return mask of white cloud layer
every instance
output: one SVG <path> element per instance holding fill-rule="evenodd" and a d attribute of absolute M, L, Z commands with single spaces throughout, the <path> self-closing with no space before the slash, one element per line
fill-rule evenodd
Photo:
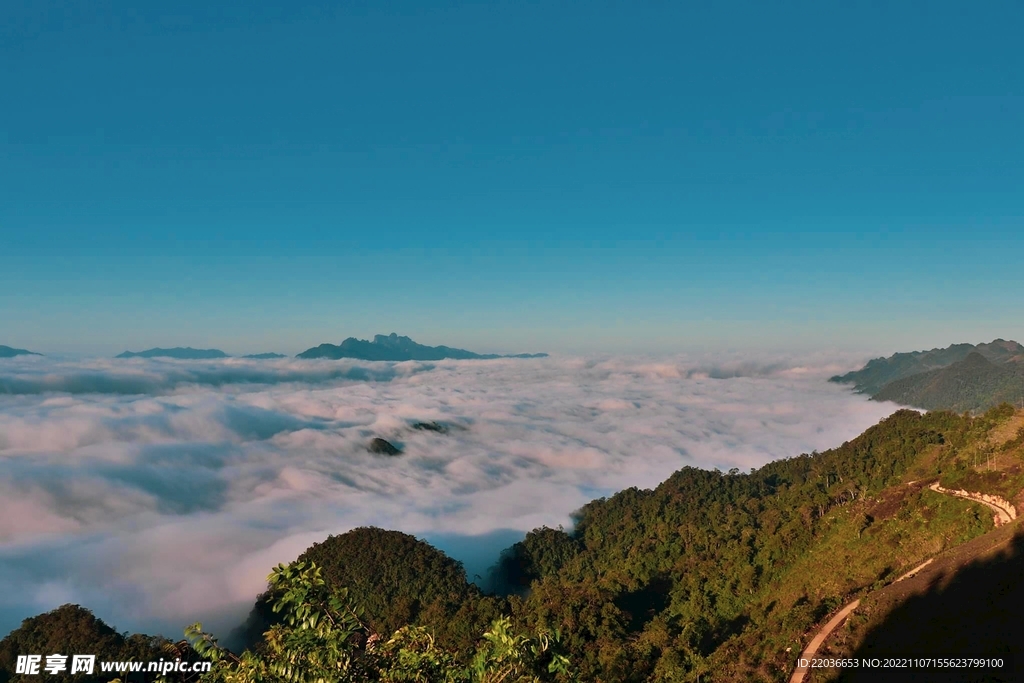
<path fill-rule="evenodd" d="M 383 363 L 312 361 L 200 361 L 110 360 L 62 362 L 39 358 L 0 360 L 0 586 L 0 636 L 32 615 L 70 601 L 84 604 L 119 628 L 178 636 L 183 625 L 199 619 L 222 630 L 241 621 L 275 563 L 292 560 L 313 542 L 364 524 L 398 529 L 424 537 L 464 561 L 470 574 L 481 573 L 521 533 L 541 525 L 570 525 L 570 514 L 589 500 L 631 486 L 652 487 L 684 465 L 747 469 L 771 460 L 839 445 L 893 411 L 896 406 L 868 401 L 824 380 L 857 362 L 676 358 L 662 359 L 560 359 Z M 369 454 L 365 445 L 377 435 L 404 448 L 397 458 Z M 415 421 L 437 421 L 454 427 L 446 434 L 410 429 Z"/>

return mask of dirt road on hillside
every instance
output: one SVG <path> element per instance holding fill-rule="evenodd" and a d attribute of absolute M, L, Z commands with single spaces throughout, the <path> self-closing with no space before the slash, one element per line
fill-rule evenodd
<path fill-rule="evenodd" d="M 977 502 L 986 506 L 995 513 L 995 525 L 1000 526 L 1016 519 L 1017 515 L 1016 510 L 1012 504 L 997 496 L 975 493 L 959 490 L 952 490 L 941 487 L 937 481 L 928 488 L 934 491 L 947 494 Z"/>
<path fill-rule="evenodd" d="M 854 610 L 860 603 L 859 599 L 848 604 L 833 617 L 815 636 L 801 654 L 796 668 L 790 679 L 790 683 L 802 683 L 809 670 L 807 667 L 798 666 L 801 660 L 809 661 L 814 657 L 822 644 L 827 638 Z M 914 576 L 934 560 L 929 559 L 896 579 L 893 584 Z"/>
<path fill-rule="evenodd" d="M 797 666 L 790 679 L 790 683 L 801 683 L 809 671 L 809 667 L 801 665 L 802 662 L 810 662 L 823 642 L 833 630 L 839 626 L 860 603 L 859 598 L 842 608 L 813 638 L 801 654 Z"/>
<path fill-rule="evenodd" d="M 809 662 L 816 654 L 820 647 L 828 637 L 856 608 L 861 603 L 859 598 L 845 606 L 819 630 L 801 654 L 789 683 L 802 683 L 809 672 L 809 667 L 799 665 L 805 661 Z M 957 490 L 944 489 L 937 481 L 928 488 L 938 492 L 970 500 L 984 505 L 995 513 L 994 523 L 997 527 L 1012 521 L 1018 517 L 1014 506 L 1004 499 L 994 496 Z M 934 560 L 930 559 L 891 582 L 895 583 L 914 576 Z"/>

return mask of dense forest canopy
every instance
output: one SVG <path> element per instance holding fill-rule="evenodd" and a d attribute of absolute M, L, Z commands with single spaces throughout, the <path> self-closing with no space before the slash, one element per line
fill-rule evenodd
<path fill-rule="evenodd" d="M 136 634 L 121 634 L 83 607 L 68 604 L 49 612 L 27 619 L 0 642 L 0 683 L 16 680 L 39 680 L 40 676 L 23 676 L 15 674 L 17 656 L 29 654 L 95 654 L 98 660 L 119 660 L 155 661 L 162 658 L 179 656 L 175 644 L 163 638 Z M 73 677 L 67 674 L 46 675 L 48 679 L 58 681 L 73 680 L 77 683 L 96 683 L 110 679 L 96 671 L 93 675 L 79 674 Z"/>
<path fill-rule="evenodd" d="M 468 582 L 462 565 L 427 543 L 408 534 L 375 528 L 358 528 L 344 534 L 328 537 L 324 542 L 314 544 L 299 556 L 298 561 L 314 563 L 322 568 L 324 579 L 334 589 L 347 589 L 353 601 L 364 609 L 368 626 L 375 633 L 391 633 L 406 625 L 422 625 L 430 628 L 441 645 L 462 652 L 471 651 L 479 635 L 493 619 L 508 611 L 505 601 L 497 596 L 485 596 L 477 586 Z M 270 624 L 279 623 L 270 607 L 278 596 L 269 591 L 259 598 L 249 621 L 247 639 L 254 643 Z"/>

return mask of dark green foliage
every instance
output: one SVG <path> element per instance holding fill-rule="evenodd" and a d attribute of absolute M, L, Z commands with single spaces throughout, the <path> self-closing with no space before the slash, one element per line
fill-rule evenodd
<path fill-rule="evenodd" d="M 561 568 L 578 554 L 582 548 L 579 542 L 560 528 L 556 529 L 542 527 L 528 533 L 523 541 L 517 543 L 503 553 L 494 572 L 494 581 L 502 592 L 524 592 L 533 581 L 558 572 Z"/>
<path fill-rule="evenodd" d="M 55 610 L 24 620 L 21 626 L 0 641 L 0 683 L 40 681 L 41 676 L 48 681 L 74 681 L 78 683 L 91 683 L 109 679 L 110 673 L 103 679 L 97 669 L 91 677 L 80 673 L 72 677 L 66 673 L 54 675 L 29 676 L 15 674 L 17 655 L 39 654 L 45 657 L 52 654 L 70 655 L 75 654 L 96 654 L 98 660 L 158 660 L 167 654 L 168 640 L 137 634 L 129 636 L 120 634 L 86 609 L 76 605 L 67 604 Z"/>
<path fill-rule="evenodd" d="M 364 608 L 367 624 L 376 633 L 389 634 L 406 625 L 421 625 L 429 628 L 442 646 L 462 651 L 470 650 L 481 632 L 504 611 L 504 601 L 494 597 L 484 596 L 476 586 L 468 582 L 462 565 L 425 542 L 403 533 L 367 527 L 330 537 L 306 550 L 297 560 L 315 563 L 323 568 L 324 577 L 330 587 L 346 587 L 353 601 Z M 266 596 L 260 601 L 266 603 Z"/>
<path fill-rule="evenodd" d="M 538 629 L 532 636 L 514 630 L 508 617 L 495 618 L 487 631 L 477 632 L 473 648 L 467 657 L 439 645 L 428 628 L 405 626 L 389 636 L 375 631 L 364 622 L 362 608 L 351 599 L 348 589 L 329 586 L 317 564 L 300 561 L 278 566 L 267 580 L 275 597 L 270 607 L 279 622 L 266 631 L 262 648 L 238 656 L 220 647 L 212 634 L 204 632 L 198 623 L 186 628 L 186 638 L 199 653 L 215 664 L 202 683 L 387 683 L 410 682 L 433 683 L 533 683 L 574 681 L 569 660 L 559 651 L 559 633 Z"/>

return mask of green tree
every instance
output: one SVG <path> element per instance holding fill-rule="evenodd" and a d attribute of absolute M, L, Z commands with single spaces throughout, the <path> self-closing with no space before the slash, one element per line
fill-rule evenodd
<path fill-rule="evenodd" d="M 534 637 L 513 631 L 509 618 L 498 618 L 482 636 L 471 660 L 464 664 L 455 651 L 438 646 L 430 630 L 421 626 L 405 626 L 385 640 L 365 624 L 361 609 L 350 600 L 347 589 L 329 586 L 316 563 L 297 562 L 276 567 L 268 579 L 270 592 L 277 597 L 272 609 L 282 617 L 265 635 L 264 645 L 237 656 L 221 647 L 198 623 L 186 629 L 186 637 L 198 653 L 216 663 L 203 683 L 353 683 L 360 681 L 446 683 L 536 683 L 573 680 L 567 658 L 557 652 L 559 633 L 540 629 Z"/>

